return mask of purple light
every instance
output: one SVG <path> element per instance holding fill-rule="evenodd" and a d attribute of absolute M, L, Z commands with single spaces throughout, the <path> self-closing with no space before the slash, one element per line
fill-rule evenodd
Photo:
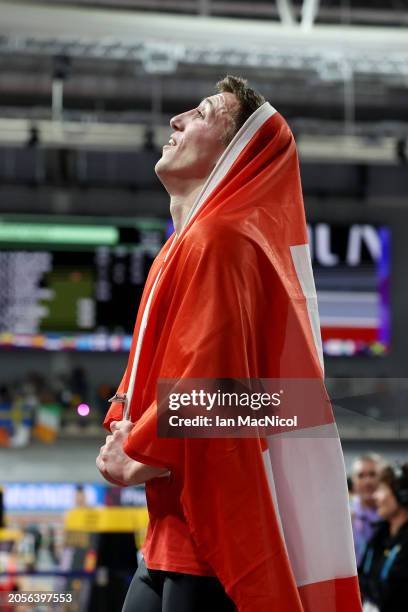
<path fill-rule="evenodd" d="M 84 403 L 82 403 L 78 405 L 77 410 L 77 411 L 80 416 L 88 416 L 90 412 L 90 406 Z"/>

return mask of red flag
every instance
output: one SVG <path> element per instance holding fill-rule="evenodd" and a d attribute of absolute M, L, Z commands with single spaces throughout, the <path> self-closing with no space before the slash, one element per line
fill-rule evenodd
<path fill-rule="evenodd" d="M 179 236 L 172 235 L 156 259 L 149 274 L 139 310 L 128 366 L 118 392 L 127 394 L 131 419 L 135 424 L 124 447 L 127 454 L 138 461 L 172 470 L 172 482 L 156 478 L 146 484 L 150 517 L 154 528 L 167 520 L 171 530 L 172 510 L 166 506 L 166 494 L 172 486 L 179 494 L 182 514 L 201 562 L 217 576 L 240 612 L 356 612 L 361 610 L 351 532 L 345 471 L 339 439 L 332 416 L 307 430 L 270 436 L 266 439 L 162 439 L 157 437 L 156 383 L 159 378 L 283 378 L 323 380 L 322 354 L 316 295 L 311 268 L 296 148 L 292 133 L 281 115 L 266 102 L 248 119 L 223 154 L 197 200 Z M 121 419 L 123 404 L 114 402 L 103 423 L 108 430 L 111 421 Z M 148 543 L 145 553 L 149 568 L 149 555 L 155 556 Z"/>

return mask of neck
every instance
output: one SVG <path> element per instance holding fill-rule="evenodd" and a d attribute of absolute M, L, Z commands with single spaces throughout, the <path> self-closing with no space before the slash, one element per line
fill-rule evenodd
<path fill-rule="evenodd" d="M 394 536 L 399 530 L 408 520 L 408 509 L 401 508 L 395 516 L 389 519 L 390 529 L 390 534 Z"/>
<path fill-rule="evenodd" d="M 177 235 L 179 235 L 187 217 L 198 195 L 202 188 L 203 184 L 202 183 L 185 194 L 170 194 L 170 211 L 172 218 L 174 227 Z"/>
<path fill-rule="evenodd" d="M 365 501 L 360 498 L 360 503 L 362 507 L 368 509 L 372 510 L 376 510 L 376 505 L 375 500 L 365 500 Z"/>

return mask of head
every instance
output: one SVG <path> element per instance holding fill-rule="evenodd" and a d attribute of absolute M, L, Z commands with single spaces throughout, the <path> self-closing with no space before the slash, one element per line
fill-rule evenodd
<path fill-rule="evenodd" d="M 75 489 L 75 506 L 78 507 L 86 507 L 87 505 L 86 495 L 84 487 L 82 485 L 78 484 Z"/>
<path fill-rule="evenodd" d="M 385 520 L 390 521 L 403 514 L 408 515 L 408 464 L 405 464 L 401 469 L 397 470 L 389 466 L 383 468 L 379 476 L 379 482 L 378 487 L 374 495 L 378 513 L 381 518 Z"/>
<path fill-rule="evenodd" d="M 172 118 L 170 122 L 172 133 L 168 144 L 163 147 L 163 153 L 155 168 L 157 175 L 171 195 L 175 193 L 184 194 L 203 184 L 211 173 L 220 157 L 234 136 L 249 116 L 265 101 L 263 97 L 248 86 L 246 81 L 240 77 L 227 76 L 217 84 L 217 93 L 202 100 L 198 106 Z"/>
<path fill-rule="evenodd" d="M 354 461 L 352 471 L 352 479 L 353 493 L 358 496 L 362 504 L 366 506 L 375 506 L 374 494 L 378 485 L 379 474 L 383 466 L 382 460 L 380 456 L 375 454 L 367 454 L 359 457 Z"/>

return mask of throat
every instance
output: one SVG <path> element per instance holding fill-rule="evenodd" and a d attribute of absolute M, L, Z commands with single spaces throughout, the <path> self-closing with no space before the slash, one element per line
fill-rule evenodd
<path fill-rule="evenodd" d="M 170 202 L 170 211 L 172 218 L 174 227 L 178 236 L 180 234 L 187 218 L 202 188 L 202 183 L 187 194 L 183 195 L 171 195 Z"/>

